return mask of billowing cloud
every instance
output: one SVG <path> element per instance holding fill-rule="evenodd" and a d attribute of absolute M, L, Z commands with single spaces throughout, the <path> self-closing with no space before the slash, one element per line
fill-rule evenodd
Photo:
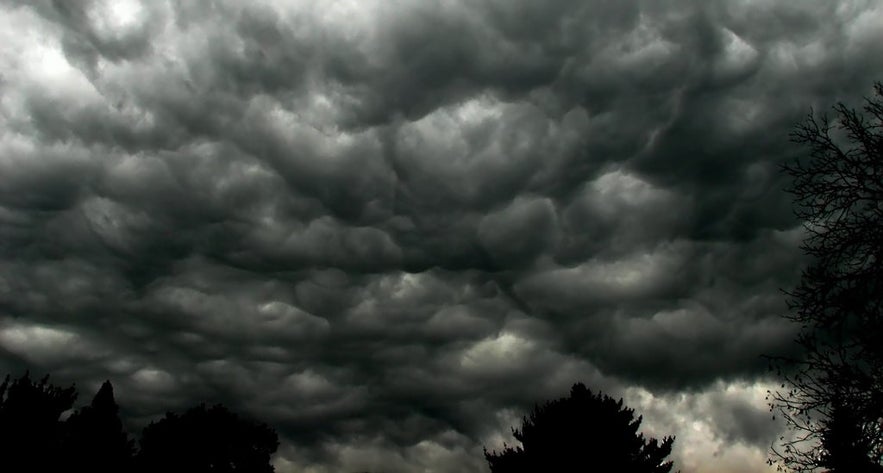
<path fill-rule="evenodd" d="M 277 471 L 484 471 L 481 446 L 498 447 L 532 403 L 563 395 L 575 380 L 623 397 L 641 412 L 654 435 L 675 434 L 677 466 L 686 473 L 766 471 L 765 450 L 781 426 L 768 421 L 762 392 L 768 383 L 761 354 L 788 351 L 794 330 L 779 317 L 786 309 L 779 289 L 794 284 L 804 261 L 798 247 L 803 234 L 793 214 L 778 165 L 801 152 L 787 141 L 788 130 L 812 108 L 822 110 L 839 100 L 855 104 L 883 74 L 883 7 L 872 1 L 475 1 L 185 2 L 8 0 L 0 9 L 0 363 L 6 371 L 48 372 L 85 390 L 111 378 L 132 429 L 163 412 L 201 401 L 220 402 L 262 418 L 282 434 Z"/>

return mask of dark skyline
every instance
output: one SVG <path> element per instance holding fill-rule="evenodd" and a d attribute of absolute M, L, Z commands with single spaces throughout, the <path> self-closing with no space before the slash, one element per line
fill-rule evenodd
<path fill-rule="evenodd" d="M 793 286 L 805 261 L 798 247 L 804 233 L 792 210 L 780 164 L 806 153 L 787 134 L 812 109 L 823 113 L 838 101 L 857 106 L 883 76 L 883 3 L 876 1 L 601 1 L 528 0 L 271 2 L 195 1 L 182 2 L 5 0 L 0 3 L 0 366 L 4 372 L 52 373 L 53 382 L 75 382 L 87 394 L 110 378 L 128 426 L 136 426 L 197 402 L 220 403 L 262 419 L 280 433 L 277 472 L 487 472 L 481 447 L 499 448 L 534 402 L 562 397 L 577 381 L 620 398 L 644 417 L 642 428 L 653 436 L 676 435 L 672 458 L 683 473 L 767 473 L 767 449 L 782 427 L 771 420 L 764 395 L 775 384 L 761 355 L 793 351 L 782 288 Z"/>

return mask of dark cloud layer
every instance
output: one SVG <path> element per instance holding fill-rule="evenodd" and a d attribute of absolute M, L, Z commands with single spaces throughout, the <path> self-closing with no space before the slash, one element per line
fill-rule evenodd
<path fill-rule="evenodd" d="M 800 152 L 787 142 L 788 129 L 810 109 L 858 100 L 883 73 L 883 10 L 877 2 L 663 1 L 256 2 L 66 2 L 3 2 L 0 95 L 0 368 L 52 372 L 59 380 L 78 380 L 84 391 L 110 377 L 134 427 L 165 410 L 204 400 L 222 402 L 270 421 L 286 440 L 277 460 L 278 471 L 484 471 L 481 445 L 498 446 L 524 410 L 536 400 L 562 395 L 574 380 L 627 397 L 658 435 L 678 434 L 676 457 L 682 471 L 764 472 L 764 451 L 778 427 L 765 418 L 763 354 L 788 350 L 793 330 L 778 318 L 785 308 L 779 289 L 793 284 L 803 263 L 797 246 L 802 236 L 776 166 Z"/>

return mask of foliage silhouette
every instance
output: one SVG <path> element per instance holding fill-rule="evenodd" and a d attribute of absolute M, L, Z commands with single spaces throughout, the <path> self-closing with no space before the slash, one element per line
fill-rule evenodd
<path fill-rule="evenodd" d="M 801 330 L 796 340 L 803 354 L 796 358 L 774 358 L 774 365 L 784 380 L 781 391 L 769 392 L 770 407 L 783 416 L 794 436 L 780 438 L 779 445 L 773 445 L 770 463 L 778 463 L 780 468 L 804 473 L 827 467 L 832 471 L 883 471 L 883 434 L 880 423 L 883 418 L 883 323 L 883 172 L 883 84 L 875 83 L 875 97 L 866 99 L 862 113 L 841 104 L 834 106 L 838 119 L 832 124 L 825 115 L 817 120 L 812 114 L 792 132 L 791 140 L 810 149 L 808 159 L 785 165 L 783 170 L 794 180 L 790 191 L 794 200 L 796 215 L 804 221 L 807 234 L 801 249 L 814 260 L 804 271 L 797 287 L 788 293 L 791 312 L 785 316 L 800 325 Z"/>
<path fill-rule="evenodd" d="M 58 467 L 60 447 L 60 426 L 59 419 L 62 413 L 71 408 L 77 396 L 75 387 L 62 388 L 50 384 L 48 375 L 38 381 L 32 381 L 27 371 L 23 376 L 11 381 L 8 375 L 0 386 L 0 446 L 5 464 L 15 469 L 25 469 L 35 471 L 48 471 Z"/>
<path fill-rule="evenodd" d="M 241 418 L 220 405 L 207 408 L 202 404 L 179 415 L 169 412 L 160 420 L 149 425 L 143 429 L 137 461 L 140 471 L 185 471 L 189 473 L 211 472 L 216 473 L 235 472 L 272 473 L 274 469 L 269 459 L 279 446 L 276 432 L 266 425 Z"/>
<path fill-rule="evenodd" d="M 854 410 L 838 402 L 834 402 L 830 415 L 824 422 L 821 434 L 821 444 L 823 448 L 818 459 L 818 465 L 832 472 L 870 473 L 883 471 L 880 465 L 876 464 L 867 456 L 871 448 L 869 436 L 864 432 L 860 419 L 856 419 Z"/>
<path fill-rule="evenodd" d="M 557 399 L 535 407 L 529 417 L 524 417 L 520 430 L 513 428 L 513 435 L 522 444 L 518 448 L 505 445 L 501 453 L 484 451 L 492 473 L 514 473 L 548 471 L 617 471 L 627 473 L 668 473 L 674 464 L 665 458 L 671 453 L 674 437 L 665 437 L 660 444 L 656 439 L 646 439 L 638 431 L 642 417 L 635 418 L 633 409 L 624 406 L 622 400 L 617 401 L 607 395 L 591 393 L 581 382 L 572 387 L 569 397 Z"/>
<path fill-rule="evenodd" d="M 64 424 L 63 453 L 67 465 L 77 471 L 88 471 L 96 473 L 131 471 L 135 447 L 118 416 L 119 408 L 115 401 L 110 381 L 105 381 L 89 405 L 82 408 L 70 416 Z"/>
<path fill-rule="evenodd" d="M 164 418 L 145 427 L 140 441 L 141 449 L 136 455 L 135 445 L 121 422 L 111 383 L 105 381 L 89 404 L 72 413 L 65 421 L 61 420 L 62 413 L 71 409 L 77 395 L 75 387 L 60 388 L 49 383 L 48 375 L 36 383 L 26 374 L 12 381 L 8 375 L 0 386 L 0 454 L 4 458 L 4 471 L 56 471 L 67 470 L 100 473 L 127 471 L 185 471 L 189 473 L 211 472 L 215 473 L 236 472 L 273 473 L 270 457 L 278 447 L 277 433 L 264 424 L 240 418 L 219 404 L 210 408 L 200 405 L 181 414 L 167 413 Z"/>

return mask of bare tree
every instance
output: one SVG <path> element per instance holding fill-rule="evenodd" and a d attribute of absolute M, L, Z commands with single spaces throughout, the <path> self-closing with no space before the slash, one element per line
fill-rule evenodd
<path fill-rule="evenodd" d="M 795 212 L 804 222 L 807 234 L 801 249 L 813 260 L 804 271 L 797 287 L 787 293 L 791 310 L 787 316 L 801 327 L 797 340 L 803 354 L 796 358 L 775 358 L 775 365 L 783 379 L 780 391 L 770 392 L 770 407 L 783 416 L 791 432 L 774 446 L 770 462 L 792 471 L 883 471 L 883 338 L 883 276 L 883 130 L 883 84 L 875 83 L 875 96 L 866 99 L 861 112 L 838 103 L 834 108 L 837 118 L 832 122 L 825 116 L 817 118 L 811 113 L 791 134 L 792 141 L 809 148 L 808 156 L 782 167 L 794 182 L 788 190 L 794 198 Z"/>

